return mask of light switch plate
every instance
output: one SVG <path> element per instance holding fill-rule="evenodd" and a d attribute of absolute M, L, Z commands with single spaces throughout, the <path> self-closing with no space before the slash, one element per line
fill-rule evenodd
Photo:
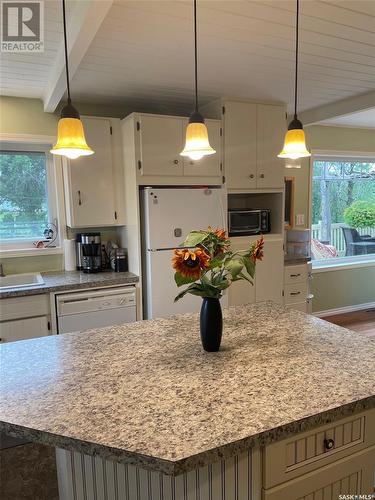
<path fill-rule="evenodd" d="M 303 214 L 297 214 L 296 217 L 296 226 L 301 226 L 305 224 L 305 215 Z"/>

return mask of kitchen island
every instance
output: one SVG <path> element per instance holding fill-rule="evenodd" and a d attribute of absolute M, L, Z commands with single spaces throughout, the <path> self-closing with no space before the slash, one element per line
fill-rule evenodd
<path fill-rule="evenodd" d="M 317 318 L 267 302 L 224 310 L 224 327 L 222 347 L 219 353 L 205 353 L 200 346 L 198 316 L 189 314 L 70 334 L 34 339 L 1 346 L 1 429 L 9 434 L 48 444 L 57 447 L 61 499 L 84 498 L 166 499 L 258 499 L 262 488 L 266 499 L 301 498 L 330 485 L 340 471 L 348 476 L 348 488 L 370 488 L 375 460 L 375 376 L 374 372 L 375 344 L 365 337 Z M 288 497 L 281 489 L 292 486 L 296 494 Z M 344 492 L 347 477 L 337 478 Z M 315 445 L 312 451 L 308 446 L 313 436 Z"/>

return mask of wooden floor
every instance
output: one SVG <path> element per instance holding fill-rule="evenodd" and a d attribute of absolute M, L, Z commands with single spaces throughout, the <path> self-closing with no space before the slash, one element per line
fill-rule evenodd
<path fill-rule="evenodd" d="M 366 310 L 324 317 L 325 320 L 363 334 L 375 341 L 375 309 Z"/>

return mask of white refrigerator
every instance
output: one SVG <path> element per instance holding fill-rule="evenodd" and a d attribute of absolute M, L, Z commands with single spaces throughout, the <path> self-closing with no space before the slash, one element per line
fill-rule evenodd
<path fill-rule="evenodd" d="M 200 188 L 188 187 L 158 188 L 146 187 L 141 192 L 141 199 L 143 222 L 143 295 L 144 315 L 145 319 L 163 317 L 188 312 L 199 312 L 202 301 L 201 297 L 188 294 L 175 304 L 174 298 L 184 287 L 177 288 L 174 281 L 174 272 L 171 261 L 174 249 L 180 245 L 191 230 L 205 229 L 209 226 L 216 228 L 226 228 L 226 220 L 225 197 L 221 188 Z M 228 303 L 225 295 L 221 300 L 223 307 Z"/>

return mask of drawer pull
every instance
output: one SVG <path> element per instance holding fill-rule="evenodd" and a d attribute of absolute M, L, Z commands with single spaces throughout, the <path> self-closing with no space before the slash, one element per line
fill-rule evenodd
<path fill-rule="evenodd" d="M 295 296 L 301 294 L 301 292 L 299 291 L 297 292 L 291 292 L 290 295 Z"/>
<path fill-rule="evenodd" d="M 332 439 L 324 439 L 324 448 L 328 451 L 333 449 L 334 447 L 334 440 Z"/>
<path fill-rule="evenodd" d="M 291 274 L 290 277 L 298 277 L 302 275 L 299 273 L 297 274 Z"/>

